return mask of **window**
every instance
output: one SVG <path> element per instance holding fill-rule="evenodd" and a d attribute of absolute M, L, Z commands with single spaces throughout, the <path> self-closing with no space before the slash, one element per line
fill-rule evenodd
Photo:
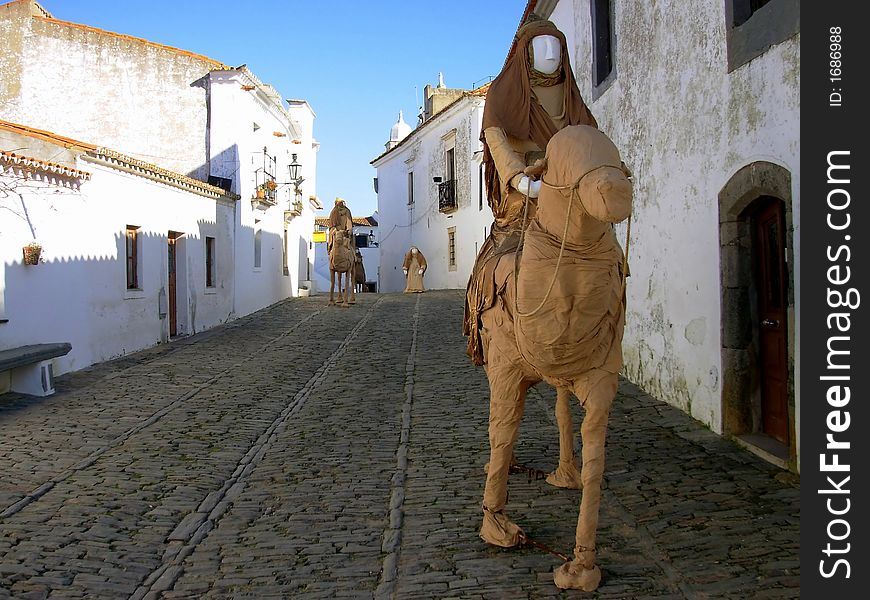
<path fill-rule="evenodd" d="M 733 13 L 732 22 L 733 26 L 740 26 L 751 18 L 753 14 L 770 1 L 771 0 L 738 0 L 733 3 Z"/>
<path fill-rule="evenodd" d="M 728 63 L 727 67 L 729 73 L 766 52 L 771 46 L 781 43 L 798 33 L 800 29 L 799 0 L 725 0 L 727 57 Z"/>
<path fill-rule="evenodd" d="M 414 204 L 414 176 L 413 172 L 408 172 L 408 205 Z"/>
<path fill-rule="evenodd" d="M 259 219 L 255 219 L 254 226 L 254 268 L 261 268 L 262 237 L 262 231 Z"/>
<path fill-rule="evenodd" d="M 206 262 L 206 287 L 215 287 L 215 237 L 206 237 L 205 240 Z"/>
<path fill-rule="evenodd" d="M 139 227 L 135 226 L 127 225 L 126 230 L 126 285 L 127 289 L 139 289 L 139 245 L 140 243 L 138 233 Z"/>
<path fill-rule="evenodd" d="M 457 270 L 456 259 L 455 236 L 455 227 L 450 227 L 452 228 L 448 228 L 448 270 L 453 271 Z"/>
<path fill-rule="evenodd" d="M 445 152 L 445 181 L 439 183 L 439 211 L 444 212 L 449 212 L 455 210 L 457 206 L 455 172 L 455 147 L 450 147 Z"/>
<path fill-rule="evenodd" d="M 355 248 L 369 248 L 369 236 L 366 234 L 355 234 L 354 238 L 355 240 Z"/>
<path fill-rule="evenodd" d="M 594 0 L 590 3 L 592 15 L 593 45 L 593 85 L 598 86 L 604 83 L 613 71 L 612 49 L 611 4 L 610 0 Z"/>

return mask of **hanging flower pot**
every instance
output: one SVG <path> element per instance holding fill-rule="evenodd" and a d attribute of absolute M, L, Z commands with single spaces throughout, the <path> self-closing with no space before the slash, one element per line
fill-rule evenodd
<path fill-rule="evenodd" d="M 258 187 L 256 190 L 256 198 L 261 199 L 265 198 L 265 191 L 262 187 Z"/>
<path fill-rule="evenodd" d="M 23 249 L 24 265 L 37 265 L 39 262 L 42 249 L 41 245 L 36 242 L 31 242 L 24 246 Z"/>

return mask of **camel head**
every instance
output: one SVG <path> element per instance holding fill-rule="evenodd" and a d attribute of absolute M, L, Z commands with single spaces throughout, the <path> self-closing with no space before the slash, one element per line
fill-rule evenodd
<path fill-rule="evenodd" d="M 596 219 L 609 222 L 619 222 L 630 216 L 632 199 L 632 184 L 629 178 L 631 174 L 621 159 L 619 152 L 611 140 L 598 129 L 584 125 L 564 127 L 550 139 L 546 151 L 544 181 L 538 202 L 544 202 L 554 194 L 568 195 L 575 186 L 586 211 Z"/>

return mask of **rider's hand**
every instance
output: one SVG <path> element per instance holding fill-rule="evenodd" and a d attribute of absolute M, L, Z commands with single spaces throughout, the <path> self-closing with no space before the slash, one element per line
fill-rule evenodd
<path fill-rule="evenodd" d="M 418 275 L 423 275 L 424 271 L 423 269 L 419 269 Z"/>
<path fill-rule="evenodd" d="M 537 198 L 539 194 L 541 186 L 541 182 L 532 180 L 527 176 L 523 175 L 516 187 L 519 192 L 532 198 Z"/>

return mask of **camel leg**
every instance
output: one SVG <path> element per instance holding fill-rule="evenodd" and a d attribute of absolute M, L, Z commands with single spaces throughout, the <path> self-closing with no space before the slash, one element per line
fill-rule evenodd
<path fill-rule="evenodd" d="M 356 298 L 355 299 L 356 291 L 356 284 L 354 280 L 355 279 L 354 274 L 352 269 L 347 275 L 348 279 L 348 286 L 350 293 L 349 304 L 355 304 Z"/>
<path fill-rule="evenodd" d="M 349 307 L 348 300 L 349 294 L 348 290 L 349 278 L 347 273 L 343 274 L 339 273 L 339 280 L 341 292 L 341 306 L 345 307 Z M 342 287 L 341 282 L 344 279 L 344 284 Z"/>
<path fill-rule="evenodd" d="M 334 295 L 335 283 L 336 273 L 331 268 L 330 273 L 330 287 L 329 300 L 328 305 L 335 305 L 334 299 Z"/>
<path fill-rule="evenodd" d="M 582 482 L 583 488 L 575 539 L 574 560 L 561 566 L 554 574 L 554 581 L 557 587 L 564 589 L 578 589 L 592 592 L 598 587 L 601 577 L 600 569 L 596 564 L 596 533 L 598 525 L 601 490 L 605 457 L 605 439 L 609 413 L 617 388 L 617 375 L 599 370 L 594 370 L 575 383 L 575 392 L 579 398 L 587 398 L 583 404 L 586 412 L 581 426 L 582 448 Z"/>
<path fill-rule="evenodd" d="M 524 410 L 525 396 L 530 384 L 523 380 L 523 375 L 510 365 L 501 365 L 498 369 L 487 365 L 487 374 L 491 389 L 489 423 L 490 457 L 484 493 L 483 508 L 483 523 L 479 535 L 485 542 L 502 547 L 512 547 L 522 543 L 525 539 L 522 529 L 511 521 L 504 513 L 507 499 L 507 485 L 514 444 L 516 440 Z"/>
<path fill-rule="evenodd" d="M 575 461 L 574 450 L 574 439 L 573 424 L 570 409 L 570 389 L 566 387 L 557 387 L 556 416 L 560 442 L 560 451 L 559 464 L 556 470 L 547 476 L 546 481 L 553 486 L 570 489 L 581 489 L 581 475 Z"/>

